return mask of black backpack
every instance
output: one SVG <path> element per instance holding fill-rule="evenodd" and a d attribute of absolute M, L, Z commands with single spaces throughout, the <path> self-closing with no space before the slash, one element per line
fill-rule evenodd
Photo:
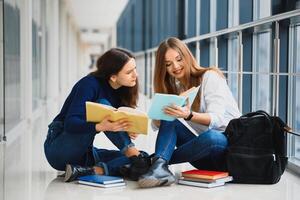
<path fill-rule="evenodd" d="M 286 143 L 286 124 L 278 117 L 273 117 L 263 111 L 258 111 L 243 115 L 239 118 L 230 121 L 225 131 L 225 135 L 227 136 L 229 144 L 227 154 L 227 165 L 229 174 L 233 177 L 233 182 L 238 183 L 269 184 L 273 184 L 278 182 L 285 169 L 287 164 Z"/>

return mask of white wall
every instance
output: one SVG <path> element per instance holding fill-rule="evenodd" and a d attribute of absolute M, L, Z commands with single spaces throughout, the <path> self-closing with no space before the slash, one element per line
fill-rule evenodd
<path fill-rule="evenodd" d="M 41 39 L 41 47 L 32 47 L 32 11 L 33 0 L 17 0 L 18 6 L 20 10 L 20 56 L 20 77 L 21 81 L 20 86 L 20 94 L 21 120 L 12 128 L 6 134 L 8 135 L 7 142 L 0 142 L 0 199 L 11 199 L 18 193 L 25 194 L 24 198 L 31 199 L 27 191 L 32 191 L 32 180 L 30 176 L 34 173 L 34 169 L 39 167 L 36 161 L 37 157 L 45 159 L 43 152 L 42 145 L 47 133 L 47 124 L 41 124 L 40 118 L 48 114 L 48 118 L 46 123 L 50 123 L 54 116 L 58 114 L 64 100 L 73 85 L 77 80 L 88 72 L 88 65 L 85 65 L 87 52 L 85 46 L 81 44 L 78 35 L 78 29 L 72 18 L 69 14 L 68 8 L 62 0 L 34 0 L 42 7 L 40 11 L 41 15 L 41 19 L 45 20 L 43 26 L 39 30 L 39 36 Z M 36 50 L 41 53 L 42 62 L 39 70 L 42 70 L 40 77 L 42 88 L 47 91 L 42 91 L 42 95 L 37 108 L 33 110 L 32 106 L 33 98 L 32 89 L 33 85 L 32 76 L 33 65 L 32 56 L 33 48 L 41 48 Z M 2 35 L 3 31 L 0 28 L 0 99 L 0 137 L 3 131 L 2 117 L 3 109 L 3 89 L 6 85 L 2 85 L 3 81 L 3 42 Z M 17 193 L 11 180 L 20 181 L 25 187 L 19 188 Z M 43 127 L 43 133 L 34 131 L 37 124 Z M 42 137 L 41 141 L 37 145 L 33 145 L 32 141 L 38 137 Z M 3 28 L 3 20 L 2 16 L 3 12 L 0 12 L 0 27 Z M 23 165 L 21 166 L 15 163 L 15 159 Z M 4 1 L 0 1 L 1 6 Z M 38 5 L 35 9 L 39 9 Z"/>
<path fill-rule="evenodd" d="M 86 57 L 87 52 L 83 44 L 81 44 L 79 37 L 79 31 L 68 9 L 68 4 L 63 1 L 59 1 L 59 30 L 58 35 L 59 35 L 57 51 L 59 55 L 58 60 L 59 66 L 55 73 L 58 74 L 58 92 L 59 90 L 58 97 L 59 106 L 60 108 L 69 93 L 71 88 L 77 80 L 78 80 L 83 76 L 88 73 L 88 65 Z M 56 41 L 48 41 L 51 43 Z"/>
<path fill-rule="evenodd" d="M 41 103 L 37 109 L 33 110 L 32 107 L 32 55 L 32 6 L 33 0 L 22 0 L 20 4 L 20 49 L 21 71 L 20 75 L 21 79 L 21 122 L 7 132 L 9 136 L 7 144 L 9 147 L 21 135 L 27 130 L 28 134 L 33 134 L 29 130 L 31 130 L 35 120 L 46 113 L 49 113 L 49 122 L 57 115 L 65 99 L 74 83 L 81 77 L 88 73 L 88 65 L 83 65 L 86 55 L 86 50 L 79 40 L 78 29 L 72 18 L 69 14 L 69 10 L 64 1 L 58 0 L 46 0 L 41 4 L 43 7 L 40 12 L 46 24 L 41 30 L 42 45 L 39 50 L 42 54 L 43 62 L 41 68 L 42 71 L 41 76 L 42 84 L 47 91 L 42 91 Z M 1 92 L 3 88 L 1 85 Z"/>

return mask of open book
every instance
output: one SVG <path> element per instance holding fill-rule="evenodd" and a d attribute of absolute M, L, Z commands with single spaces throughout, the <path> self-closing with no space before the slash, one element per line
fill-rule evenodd
<path fill-rule="evenodd" d="M 111 106 L 106 105 L 92 102 L 86 102 L 86 118 L 88 122 L 101 122 L 105 117 L 109 115 L 111 120 L 114 121 L 124 118 L 127 118 L 132 124 L 133 125 L 126 130 L 123 131 L 125 131 L 132 132 L 146 135 L 148 131 L 148 118 L 146 114 L 146 113 L 137 110 L 133 108 L 127 107 L 120 107 L 117 109 Z"/>
<path fill-rule="evenodd" d="M 162 120 L 171 121 L 175 120 L 175 117 L 165 114 L 163 110 L 167 106 L 173 105 L 182 106 L 186 105 L 188 99 L 190 106 L 193 102 L 198 93 L 200 86 L 197 87 L 193 87 L 183 93 L 179 95 L 169 94 L 156 93 L 153 98 L 151 104 L 148 114 L 149 118 L 157 120 Z"/>

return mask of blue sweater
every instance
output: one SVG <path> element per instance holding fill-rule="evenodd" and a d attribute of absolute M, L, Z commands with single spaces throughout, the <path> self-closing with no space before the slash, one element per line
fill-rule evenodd
<path fill-rule="evenodd" d="M 95 102 L 99 102 L 99 99 L 105 99 L 111 103 L 111 105 L 117 108 L 121 106 L 120 99 L 118 93 L 118 89 L 113 89 L 107 81 L 103 81 L 98 79 L 92 75 L 87 75 L 77 82 L 72 89 L 71 92 L 64 103 L 62 108 L 60 112 L 54 119 L 54 121 L 60 121 L 64 122 L 64 129 L 66 132 L 83 134 L 86 133 L 96 133 L 95 127 L 95 123 L 90 122 L 86 122 L 86 113 L 85 102 L 88 101 Z"/>

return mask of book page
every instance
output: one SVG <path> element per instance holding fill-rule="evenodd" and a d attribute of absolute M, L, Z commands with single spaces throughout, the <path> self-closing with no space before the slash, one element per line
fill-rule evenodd
<path fill-rule="evenodd" d="M 166 94 L 156 93 L 152 99 L 151 105 L 149 109 L 148 114 L 149 118 L 153 119 L 160 120 L 172 121 L 176 119 L 175 117 L 165 114 L 163 110 L 167 106 L 169 106 L 173 104 L 179 106 L 184 106 L 186 103 L 187 98 L 189 98 L 189 103 L 192 104 L 198 93 L 200 86 L 196 87 L 193 87 L 186 91 L 181 94 L 182 95 Z"/>
<path fill-rule="evenodd" d="M 149 109 L 148 114 L 149 118 L 159 120 L 163 120 L 172 121 L 176 119 L 175 117 L 165 114 L 164 111 L 163 111 L 166 106 L 175 105 L 179 106 L 183 106 L 186 100 L 186 97 L 177 95 L 170 94 L 166 94 L 156 93 L 152 99 L 151 105 Z"/>
<path fill-rule="evenodd" d="M 190 105 L 193 103 L 199 91 L 199 88 L 202 86 L 200 85 L 197 87 L 193 87 L 180 94 L 180 96 L 184 96 L 187 97 Z"/>
<path fill-rule="evenodd" d="M 147 134 L 148 128 L 148 118 L 147 114 L 143 112 L 130 107 L 119 107 L 117 113 L 115 113 L 116 118 L 125 118 L 129 120 L 132 124 L 132 126 L 128 129 L 126 131 L 137 133 Z"/>
<path fill-rule="evenodd" d="M 114 107 L 106 105 L 93 102 L 86 102 L 86 117 L 87 121 L 92 122 L 101 122 L 105 117 L 109 115 L 113 115 L 114 112 L 116 112 L 116 110 Z"/>
<path fill-rule="evenodd" d="M 197 87 L 194 86 L 189 89 L 181 93 L 180 92 L 180 96 L 187 96 L 188 94 L 189 93 L 195 89 Z"/>
<path fill-rule="evenodd" d="M 108 105 L 102 104 L 98 104 L 98 106 L 102 106 L 102 107 L 116 111 L 117 109 L 115 107 Z"/>
<path fill-rule="evenodd" d="M 129 113 L 135 114 L 146 115 L 146 113 L 137 109 L 129 107 L 120 107 L 116 110 L 123 111 Z"/>
<path fill-rule="evenodd" d="M 128 107 L 124 108 L 124 106 L 121 110 L 117 110 L 116 108 L 110 106 L 92 102 L 86 102 L 86 120 L 89 122 L 93 122 L 98 123 L 102 121 L 106 116 L 110 116 L 110 120 L 112 121 L 116 121 L 124 118 L 132 122 L 132 126 L 128 129 L 123 131 L 128 131 L 136 133 L 147 134 L 148 130 L 148 118 L 146 114 L 145 113 L 141 113 L 137 114 L 135 110 L 135 109 Z"/>

